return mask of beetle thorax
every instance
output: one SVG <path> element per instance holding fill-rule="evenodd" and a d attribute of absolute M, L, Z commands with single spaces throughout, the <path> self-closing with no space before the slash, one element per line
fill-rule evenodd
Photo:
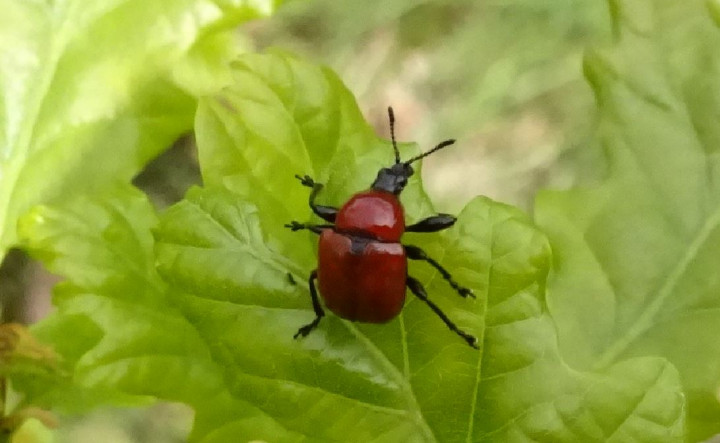
<path fill-rule="evenodd" d="M 340 232 L 361 237 L 365 237 L 387 242 L 398 242 L 404 231 L 404 215 L 402 207 L 396 195 L 385 191 L 371 190 L 356 194 L 339 210 L 336 220 L 336 229 Z"/>

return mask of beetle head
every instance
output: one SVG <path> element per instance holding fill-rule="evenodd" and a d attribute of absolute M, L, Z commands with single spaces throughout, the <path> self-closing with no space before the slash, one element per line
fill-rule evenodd
<path fill-rule="evenodd" d="M 414 171 L 412 167 L 407 163 L 397 163 L 392 166 L 393 167 L 380 169 L 376 178 L 372 185 L 372 189 L 386 191 L 398 195 L 404 188 L 407 184 L 409 177 L 413 175 Z"/>
<path fill-rule="evenodd" d="M 371 187 L 375 190 L 380 190 L 399 195 L 407 184 L 408 180 L 414 173 L 411 163 L 427 156 L 443 148 L 453 144 L 456 140 L 445 140 L 430 150 L 412 158 L 404 162 L 401 162 L 394 132 L 394 125 L 395 119 L 392 107 L 388 107 L 388 112 L 390 124 L 392 142 L 395 154 L 395 164 L 388 168 L 381 168 L 376 178 Z"/>

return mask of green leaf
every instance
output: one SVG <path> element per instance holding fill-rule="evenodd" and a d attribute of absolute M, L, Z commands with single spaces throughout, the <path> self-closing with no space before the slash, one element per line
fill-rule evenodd
<path fill-rule="evenodd" d="M 312 318 L 307 288 L 291 284 L 285 276 L 299 266 L 267 245 L 258 207 L 241 201 L 229 191 L 197 189 L 165 215 L 159 231 L 158 258 L 161 272 L 176 288 L 185 290 L 184 312 L 210 346 L 212 357 L 224 368 L 230 396 L 252 403 L 265 414 L 251 422 L 234 417 L 218 431 L 217 442 L 236 434 L 250 439 L 272 422 L 275 436 L 340 439 L 349 432 L 360 441 L 507 441 L 520 436 L 537 437 L 548 434 L 561 441 L 611 441 L 629 436 L 652 436 L 653 441 L 679 441 L 682 430 L 682 399 L 675 370 L 660 359 L 643 359 L 625 363 L 601 374 L 581 374 L 568 369 L 557 356 L 553 326 L 539 298 L 548 263 L 547 243 L 516 210 L 482 199 L 474 200 L 461 215 L 455 232 L 424 246 L 435 249 L 449 268 L 458 270 L 478 293 L 489 296 L 490 306 L 482 356 L 452 335 L 422 302 L 410 299 L 399 319 L 383 326 L 354 324 L 331 316 L 323 320 L 319 329 L 300 342 L 291 338 L 297 328 Z M 448 314 L 480 335 L 483 319 L 433 275 L 426 287 Z M 208 420 L 200 410 L 198 420 Z"/>
<path fill-rule="evenodd" d="M 242 22 L 271 13 L 277 0 L 231 2 L 187 0 L 108 0 L 88 2 L 77 0 L 45 2 L 16 0 L 0 0 L 0 178 L 0 257 L 16 242 L 16 219 L 35 204 L 54 201 L 82 192 L 91 192 L 118 181 L 129 180 L 148 161 L 183 133 L 191 129 L 196 104 L 186 91 L 207 93 L 209 84 L 217 87 L 228 78 L 222 67 L 237 46 L 229 39 L 231 28 Z"/>
<path fill-rule="evenodd" d="M 196 120 L 206 188 L 193 188 L 184 200 L 168 209 L 158 223 L 146 198 L 127 186 L 57 207 L 40 207 L 22 220 L 21 232 L 34 255 L 67 280 L 56 291 L 57 312 L 33 331 L 63 356 L 65 376 L 12 378 L 27 403 L 71 412 L 103 403 L 127 403 L 159 398 L 188 403 L 197 411 L 192 441 L 264 440 L 269 441 L 330 440 L 374 442 L 419 441 L 681 441 L 685 408 L 676 370 L 663 359 L 648 357 L 628 360 L 596 372 L 577 372 L 560 357 L 554 325 L 545 307 L 545 291 L 552 255 L 546 238 L 519 210 L 479 197 L 468 204 L 452 229 L 433 235 L 409 234 L 407 240 L 424 248 L 477 294 L 477 300 L 461 299 L 437 273 L 423 263 L 412 263 L 409 271 L 423 282 L 431 298 L 461 327 L 481 339 L 482 351 L 474 350 L 452 333 L 426 305 L 410 295 L 401 316 L 384 325 L 357 324 L 328 315 L 314 332 L 300 341 L 291 338 L 298 327 L 314 318 L 305 281 L 314 264 L 316 238 L 281 227 L 292 218 L 310 219 L 306 190 L 291 177 L 295 173 L 311 173 L 329 184 L 321 196 L 334 205 L 368 184 L 377 169 L 394 161 L 390 144 L 377 138 L 361 117 L 351 95 L 331 72 L 285 55 L 245 55 L 235 67 L 240 82 L 202 104 Z M 432 213 L 416 176 L 403 196 L 411 219 Z M 272 194 L 276 181 L 293 184 Z M 404 145 L 404 157 L 415 147 Z"/>
<path fill-rule="evenodd" d="M 180 294 L 171 292 L 156 273 L 151 229 L 157 224 L 154 212 L 146 197 L 125 184 L 90 198 L 76 199 L 60 207 L 39 207 L 22 219 L 20 232 L 32 254 L 43 261 L 52 271 L 68 278 L 55 291 L 56 312 L 33 327 L 36 337 L 53 346 L 62 357 L 60 372 L 41 373 L 18 370 L 12 372 L 13 387 L 24 395 L 17 408 L 32 405 L 47 407 L 62 413 L 81 413 L 101 405 L 135 405 L 158 399 L 183 402 L 195 408 L 199 417 L 193 432 L 196 440 L 230 421 L 250 421 L 253 425 L 253 435 L 271 439 L 275 434 L 271 425 L 266 423 L 267 433 L 262 433 L 257 410 L 245 402 L 228 396 L 221 370 L 210 355 L 208 346 L 178 307 Z"/>
<path fill-rule="evenodd" d="M 232 88 L 223 91 L 223 95 L 201 101 L 196 119 L 200 163 L 205 183 L 212 185 L 222 184 L 242 196 L 274 200 L 278 203 L 267 210 L 283 210 L 275 216 L 292 217 L 305 205 L 307 194 L 294 177 L 295 173 L 308 174 L 328 185 L 322 197 L 335 206 L 348 198 L 355 189 L 365 188 L 375 177 L 378 165 L 392 163 L 393 153 L 390 143 L 379 140 L 362 117 L 353 98 L 334 73 L 325 68 L 306 64 L 279 53 L 273 57 L 251 54 L 244 56 L 234 64 Z M 408 211 L 414 218 L 431 210 L 429 204 L 419 185 L 418 172 L 405 191 L 410 203 Z M 399 146 L 404 158 L 417 153 L 417 147 L 408 144 Z M 278 174 L 278 167 L 298 169 L 285 174 Z M 251 104 L 253 113 L 236 112 Z M 345 186 L 334 186 L 338 182 Z"/>
<path fill-rule="evenodd" d="M 717 122 L 720 115 L 720 33 L 710 24 L 703 2 L 685 2 L 674 9 L 677 14 L 655 15 L 652 2 L 610 2 L 617 39 L 612 47 L 587 53 L 585 72 L 594 89 L 601 113 L 600 131 L 610 165 L 607 179 L 599 185 L 570 191 L 541 193 L 536 203 L 536 219 L 548 233 L 555 256 L 555 273 L 550 281 L 548 305 L 558 326 L 562 357 L 575 368 L 602 370 L 626 358 L 651 355 L 665 357 L 678 368 L 689 403 L 689 438 L 694 442 L 720 432 L 720 405 L 718 401 L 720 345 L 715 333 L 720 327 L 720 281 L 717 270 L 720 265 L 720 199 L 718 149 L 720 138 Z M 675 23 L 691 23 L 677 27 Z"/>
<path fill-rule="evenodd" d="M 169 302 L 165 285 L 154 270 L 153 241 L 150 230 L 156 223 L 154 212 L 146 197 L 128 186 L 122 186 L 95 197 L 78 199 L 59 208 L 39 207 L 22 219 L 21 232 L 31 253 L 42 260 L 49 269 L 69 279 L 58 286 L 55 295 L 56 312 L 32 328 L 39 339 L 51 344 L 63 357 L 64 373 L 39 377 L 34 374 L 17 374 L 13 381 L 26 393 L 25 404 L 51 407 L 62 412 L 82 411 L 100 404 L 131 404 L 148 400 L 153 396 L 191 403 L 212 394 L 219 382 L 216 370 L 195 330 Z M 178 386 L 181 379 L 186 386 Z"/>
<path fill-rule="evenodd" d="M 577 372 L 566 366 L 558 353 L 554 328 L 543 301 L 551 257 L 546 238 L 519 211 L 481 197 L 469 203 L 452 229 L 434 236 L 412 235 L 411 242 L 424 248 L 478 294 L 478 301 L 462 300 L 437 273 L 416 262 L 410 268 L 450 318 L 482 339 L 483 352 L 473 350 L 451 333 L 423 302 L 410 297 L 400 317 L 384 325 L 356 324 L 328 315 L 308 338 L 292 340 L 293 332 L 313 318 L 305 280 L 314 265 L 315 239 L 308 234 L 290 232 L 281 226 L 292 219 L 308 219 L 307 192 L 292 176 L 307 173 L 328 184 L 320 197 L 336 206 L 353 193 L 368 186 L 378 168 L 393 163 L 390 144 L 378 141 L 361 119 L 350 95 L 328 71 L 280 54 L 244 56 L 235 66 L 238 82 L 218 96 L 202 101 L 197 118 L 197 134 L 206 188 L 192 190 L 185 200 L 166 212 L 156 233 L 159 272 L 175 291 L 182 292 L 182 310 L 208 344 L 214 360 L 223 368 L 231 402 L 249 402 L 262 413 L 253 422 L 235 417 L 217 426 L 209 441 L 221 441 L 231 435 L 255 439 L 259 430 L 273 429 L 276 440 L 354 438 L 360 441 L 499 441 L 537 439 L 564 441 L 618 441 L 646 436 L 654 441 L 681 441 L 685 405 L 675 369 L 660 358 L 633 359 L 599 372 Z M 412 220 L 431 212 L 417 181 L 403 197 Z M 221 421 L 198 411 L 198 422 Z"/>

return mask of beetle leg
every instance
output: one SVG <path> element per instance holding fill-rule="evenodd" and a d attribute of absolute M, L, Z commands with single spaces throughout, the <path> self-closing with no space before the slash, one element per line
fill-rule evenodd
<path fill-rule="evenodd" d="M 449 328 L 451 330 L 457 334 L 462 338 L 472 347 L 476 349 L 479 349 L 477 338 L 461 330 L 444 314 L 440 308 L 429 299 L 423 287 L 420 282 L 412 277 L 408 276 L 406 284 L 409 289 L 413 292 L 413 294 L 426 303 L 443 321 Z"/>
<path fill-rule="evenodd" d="M 313 270 L 309 279 L 309 288 L 313 306 L 316 317 L 312 322 L 300 328 L 292 338 L 296 339 L 301 336 L 304 337 L 308 335 L 312 330 L 316 328 L 322 318 L 325 314 L 320 304 L 317 292 L 315 286 L 315 282 L 317 279 L 317 270 Z"/>
<path fill-rule="evenodd" d="M 436 269 L 442 276 L 453 288 L 457 293 L 463 297 L 471 297 L 476 298 L 471 289 L 461 286 L 456 282 L 454 280 L 448 271 L 444 268 L 436 261 L 427 255 L 421 248 L 410 245 L 403 245 L 409 259 L 418 260 L 423 260 L 427 262 Z"/>
<path fill-rule="evenodd" d="M 303 186 L 310 187 L 312 190 L 309 197 L 309 205 L 310 207 L 316 215 L 329 222 L 334 223 L 338 209 L 333 207 L 315 204 L 315 199 L 320 190 L 325 186 L 319 183 L 315 183 L 313 179 L 307 175 L 302 177 L 299 175 L 295 175 L 300 181 Z"/>
<path fill-rule="evenodd" d="M 283 226 L 290 229 L 294 232 L 299 230 L 306 229 L 319 235 L 324 229 L 333 229 L 335 225 L 325 224 L 321 225 L 305 224 L 295 221 L 291 221 L 291 222 Z"/>
<path fill-rule="evenodd" d="M 412 225 L 404 227 L 406 232 L 417 232 L 426 233 L 435 232 L 446 229 L 454 225 L 457 217 L 447 214 L 439 214 L 434 216 L 428 217 Z"/>

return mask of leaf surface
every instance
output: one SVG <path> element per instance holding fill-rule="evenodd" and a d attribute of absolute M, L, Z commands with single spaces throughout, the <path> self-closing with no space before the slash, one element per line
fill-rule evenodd
<path fill-rule="evenodd" d="M 174 1 L 162 0 L 42 1 L 0 0 L 0 113 L 0 258 L 16 241 L 17 218 L 34 205 L 61 200 L 71 195 L 99 190 L 116 182 L 131 179 L 146 162 L 191 128 L 196 102 L 188 93 L 205 93 L 209 85 L 217 85 L 223 81 L 222 63 L 237 46 L 227 38 L 229 28 L 249 19 L 269 14 L 276 2 L 269 0 L 231 2 L 190 0 Z"/>
<path fill-rule="evenodd" d="M 328 185 L 320 196 L 325 204 L 338 205 L 351 194 L 368 186 L 378 168 L 394 161 L 390 143 L 377 138 L 361 116 L 351 95 L 331 72 L 284 54 L 244 55 L 234 68 L 237 83 L 202 102 L 195 123 L 206 187 L 192 189 L 184 200 L 169 208 L 157 221 L 145 198 L 126 188 L 61 207 L 40 207 L 23 221 L 21 232 L 36 255 L 67 280 L 57 291 L 58 312 L 34 330 L 66 359 L 67 379 L 18 378 L 17 382 L 29 402 L 69 410 L 104 402 L 134 402 L 151 397 L 187 402 L 197 410 L 192 440 L 212 442 L 229 440 L 394 442 L 399 441 L 682 441 L 684 402 L 675 368 L 661 358 L 645 357 L 624 361 L 598 371 L 579 372 L 567 366 L 558 349 L 555 328 L 544 301 L 552 254 L 546 237 L 517 209 L 480 197 L 468 203 L 452 229 L 433 235 L 408 234 L 404 240 L 423 248 L 477 294 L 477 300 L 460 298 L 440 275 L 424 263 L 411 263 L 410 272 L 424 284 L 429 295 L 455 323 L 479 338 L 483 349 L 475 351 L 451 332 L 427 306 L 410 294 L 401 315 L 385 325 L 357 324 L 328 315 L 306 339 L 292 340 L 295 330 L 313 318 L 306 280 L 315 263 L 316 237 L 282 228 L 290 219 L 313 220 L 306 201 L 308 193 L 292 176 L 307 173 Z M 403 195 L 409 221 L 433 214 L 416 174 Z M 418 149 L 412 145 L 402 145 L 403 159 Z"/>
<path fill-rule="evenodd" d="M 548 303 L 558 327 L 561 353 L 571 366 L 581 369 L 603 370 L 624 359 L 650 355 L 664 357 L 678 368 L 689 403 L 689 435 L 692 442 L 720 432 L 720 404 L 716 398 L 720 382 L 720 346 L 715 333 L 720 327 L 720 279 L 716 270 L 720 264 L 720 207 L 717 117 L 720 113 L 720 59 L 716 50 L 720 37 L 701 2 L 688 2 L 661 15 L 655 11 L 656 2 L 610 2 L 617 41 L 610 47 L 589 52 L 585 61 L 586 75 L 593 86 L 600 109 L 600 133 L 608 158 L 608 177 L 600 185 L 567 191 L 542 193 L 536 203 L 536 218 L 551 239 L 556 271 L 550 281 Z"/>
<path fill-rule="evenodd" d="M 316 236 L 290 232 L 281 226 L 292 219 L 313 220 L 307 207 L 307 191 L 292 176 L 306 173 L 327 184 L 320 197 L 324 204 L 337 205 L 372 182 L 376 170 L 393 162 L 390 144 L 378 140 L 360 117 L 352 99 L 337 80 L 325 70 L 281 54 L 247 55 L 235 67 L 237 84 L 202 103 L 197 118 L 198 144 L 207 188 L 197 189 L 165 215 L 156 237 L 160 275 L 187 294 L 185 312 L 213 346 L 211 352 L 225 369 L 231 395 L 253 403 L 288 432 L 316 439 L 342 439 L 350 425 L 358 441 L 394 441 L 401 435 L 420 441 L 501 441 L 518 438 L 609 441 L 649 434 L 657 441 L 675 441 L 681 437 L 684 411 L 675 369 L 659 358 L 636 359 L 597 373 L 579 373 L 568 368 L 559 356 L 554 328 L 543 301 L 551 255 L 546 239 L 518 210 L 479 197 L 467 206 L 452 229 L 436 235 L 408 234 L 406 241 L 424 248 L 478 295 L 478 301 L 462 300 L 437 273 L 422 263 L 411 263 L 411 273 L 421 279 L 431 296 L 459 326 L 482 338 L 483 350 L 478 354 L 453 335 L 422 302 L 410 296 L 400 317 L 383 326 L 355 324 L 328 315 L 311 335 L 297 342 L 291 335 L 313 317 L 305 281 L 314 266 Z M 433 213 L 417 181 L 413 179 L 403 198 L 410 221 Z"/>

